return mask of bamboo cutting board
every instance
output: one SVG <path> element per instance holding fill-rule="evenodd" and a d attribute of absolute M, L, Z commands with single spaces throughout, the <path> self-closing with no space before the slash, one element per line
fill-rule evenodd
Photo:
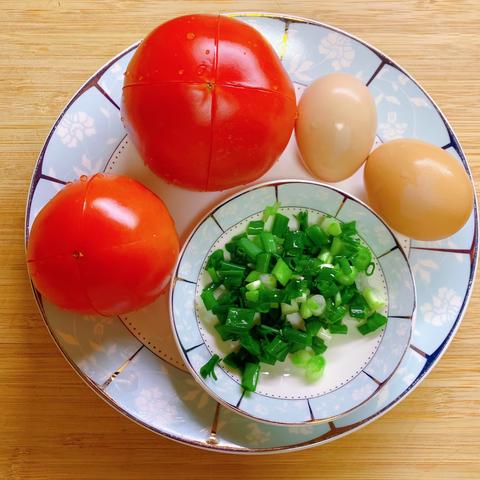
<path fill-rule="evenodd" d="M 462 143 L 476 179 L 480 174 L 480 32 L 480 6 L 477 0 L 336 1 L 332 0 L 266 1 L 126 1 L 0 0 L 0 289 L 0 479 L 138 479 L 171 478 L 200 480 L 213 478 L 306 479 L 480 479 L 480 327 L 480 295 L 477 287 L 459 332 L 440 363 L 416 391 L 384 417 L 356 433 L 325 446 L 281 456 L 238 457 L 215 454 L 178 445 L 140 428 L 110 408 L 90 391 L 67 364 L 51 340 L 36 309 L 27 278 L 23 246 L 24 208 L 30 177 L 42 143 L 58 113 L 81 84 L 109 58 L 137 40 L 161 21 L 184 13 L 253 10 L 286 13 L 313 18 L 345 30 L 378 47 L 405 68 L 424 86 L 447 116 Z"/>

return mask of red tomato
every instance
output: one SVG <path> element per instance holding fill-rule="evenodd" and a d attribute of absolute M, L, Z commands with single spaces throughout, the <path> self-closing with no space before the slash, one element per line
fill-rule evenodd
<path fill-rule="evenodd" d="M 154 301 L 166 286 L 179 251 L 179 243 L 173 221 L 162 201 L 152 192 L 136 181 L 127 177 L 98 174 L 66 185 L 38 214 L 32 226 L 29 238 L 27 256 L 29 271 L 35 286 L 45 298 L 65 309 L 110 316 L 133 311 Z"/>
<path fill-rule="evenodd" d="M 293 85 L 275 52 L 259 32 L 242 22 L 225 16 L 191 15 L 174 19 L 160 26 L 148 35 L 138 48 L 127 69 L 123 90 L 122 111 L 125 126 L 147 165 L 157 174 L 170 182 L 195 190 L 221 190 L 253 181 L 269 169 L 287 145 L 294 125 L 296 114 L 296 103 Z"/>

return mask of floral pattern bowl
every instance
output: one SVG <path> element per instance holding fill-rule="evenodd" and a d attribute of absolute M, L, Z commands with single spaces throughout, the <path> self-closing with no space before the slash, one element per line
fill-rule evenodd
<path fill-rule="evenodd" d="M 185 243 L 176 267 L 170 295 L 170 307 L 172 324 L 184 362 L 200 385 L 218 401 L 235 412 L 259 421 L 290 425 L 306 425 L 330 421 L 354 410 L 380 391 L 395 371 L 408 348 L 413 328 L 416 301 L 414 282 L 408 261 L 397 239 L 383 221 L 363 203 L 338 189 L 321 183 L 294 180 L 273 182 L 257 185 L 235 195 L 214 208 L 197 226 Z M 294 366 L 289 359 L 272 367 L 262 363 L 260 378 L 255 392 L 246 392 L 241 386 L 241 379 L 234 371 L 220 363 L 216 370 L 216 380 L 210 376 L 203 378 L 199 370 L 215 354 L 222 358 L 232 350 L 232 342 L 223 342 L 214 328 L 217 318 L 206 310 L 200 297 L 204 287 L 211 281 L 206 269 L 207 261 L 212 252 L 223 247 L 234 236 L 245 231 L 249 221 L 260 219 L 264 208 L 276 202 L 281 204 L 280 212 L 289 218 L 291 228 L 296 222 L 294 215 L 306 210 L 311 221 L 317 221 L 324 215 L 329 215 L 343 222 L 355 221 L 360 238 L 372 250 L 375 269 L 368 282 L 388 301 L 382 312 L 388 319 L 387 326 L 364 337 L 355 328 L 356 321 L 347 316 L 345 323 L 349 327 L 348 335 L 336 335 L 328 342 L 329 348 L 324 354 L 327 364 L 324 375 L 314 383 L 305 382 L 300 369 Z"/>
<path fill-rule="evenodd" d="M 415 280 L 417 295 L 417 313 L 410 346 L 398 368 L 379 393 L 352 412 L 328 423 L 288 427 L 258 422 L 237 414 L 217 403 L 199 386 L 188 372 L 179 354 L 170 327 L 167 296 L 163 296 L 152 305 L 132 314 L 108 318 L 67 313 L 44 301 L 38 292 L 34 292 L 40 311 L 54 340 L 70 364 L 97 394 L 121 413 L 154 432 L 185 444 L 220 452 L 244 453 L 285 452 L 322 444 L 349 434 L 375 420 L 399 403 L 424 379 L 444 353 L 459 327 L 472 291 L 478 256 L 478 227 L 476 201 L 474 211 L 465 226 L 453 236 L 437 242 L 423 242 L 396 235 L 407 257 Z M 121 122 L 119 109 L 124 70 L 139 44 L 135 44 L 113 58 L 84 84 L 65 107 L 52 127 L 35 167 L 27 202 L 25 238 L 27 242 L 31 225 L 39 210 L 69 181 L 98 172 L 107 172 L 131 175 L 162 196 L 173 216 L 183 242 L 205 213 L 238 190 L 206 194 L 185 191 L 164 184 L 149 172 L 132 146 Z M 257 28 L 276 50 L 293 81 L 298 94 L 317 76 L 337 71 L 349 72 L 361 79 L 374 94 L 378 113 L 377 143 L 406 136 L 430 141 L 453 155 L 469 174 L 468 164 L 457 137 L 436 104 L 408 73 L 380 51 L 345 32 L 315 21 L 286 15 L 255 13 L 240 13 L 233 15 Z M 295 145 L 291 143 L 277 163 L 260 182 L 287 178 L 313 180 L 297 159 Z M 358 198 L 363 199 L 362 171 L 336 186 Z"/>

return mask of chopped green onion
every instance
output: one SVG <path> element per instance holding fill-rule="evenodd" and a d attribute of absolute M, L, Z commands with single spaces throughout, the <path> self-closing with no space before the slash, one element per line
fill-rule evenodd
<path fill-rule="evenodd" d="M 252 355 L 256 357 L 259 357 L 261 353 L 261 349 L 260 344 L 257 340 L 250 335 L 245 334 L 240 336 L 240 345 Z"/>
<path fill-rule="evenodd" d="M 245 273 L 246 267 L 229 262 L 223 261 L 221 261 L 220 264 L 220 269 L 219 267 L 220 272 L 229 271 L 227 272 L 236 271 L 241 272 L 243 275 L 244 271 Z"/>
<path fill-rule="evenodd" d="M 329 329 L 330 333 L 335 334 L 346 334 L 348 333 L 348 329 L 347 325 L 340 323 L 334 323 L 336 324 L 329 325 Z"/>
<path fill-rule="evenodd" d="M 249 283 L 245 286 L 247 290 L 251 291 L 258 290 L 262 284 L 261 280 L 259 279 Z"/>
<path fill-rule="evenodd" d="M 376 266 L 375 263 L 371 262 L 367 267 L 365 271 L 366 275 L 369 276 L 373 275 Z"/>
<path fill-rule="evenodd" d="M 368 305 L 363 297 L 359 295 L 355 295 L 355 296 L 349 308 L 349 313 L 352 318 L 359 319 L 366 319 L 369 313 Z"/>
<path fill-rule="evenodd" d="M 279 282 L 284 286 L 288 283 L 293 273 L 286 263 L 280 257 L 272 271 L 272 273 Z"/>
<path fill-rule="evenodd" d="M 356 221 L 350 221 L 352 222 L 344 223 L 342 225 L 342 234 L 345 236 L 351 236 L 356 235 L 357 232 L 356 227 Z"/>
<path fill-rule="evenodd" d="M 312 342 L 312 338 L 304 331 L 290 327 L 283 330 L 283 337 L 288 343 L 292 343 L 296 344 L 304 346 L 302 347 L 310 346 Z"/>
<path fill-rule="evenodd" d="M 262 273 L 254 270 L 252 270 L 247 276 L 245 280 L 246 282 L 250 282 L 249 283 L 254 281 L 260 279 Z"/>
<path fill-rule="evenodd" d="M 303 251 L 305 247 L 305 234 L 300 231 L 288 231 L 285 236 L 285 241 L 283 246 L 284 254 L 291 256 L 296 256 L 300 255 Z"/>
<path fill-rule="evenodd" d="M 314 382 L 318 380 L 323 374 L 325 366 L 325 361 L 324 357 L 320 355 L 316 355 L 310 359 L 307 363 L 305 367 L 305 375 L 308 382 Z"/>
<path fill-rule="evenodd" d="M 357 327 L 364 336 L 386 324 L 387 318 L 375 312 L 384 308 L 385 302 L 368 284 L 368 275 L 373 274 L 375 267 L 370 249 L 357 238 L 356 222 L 342 223 L 331 217 L 325 217 L 317 224 L 309 225 L 307 211 L 301 211 L 289 228 L 289 217 L 278 212 L 279 203 L 266 208 L 262 220 L 251 220 L 244 231 L 232 237 L 222 249 L 217 249 L 208 258 L 205 269 L 212 281 L 199 293 L 204 306 L 219 320 L 213 327 L 223 341 L 236 341 L 235 350 L 223 359 L 223 363 L 239 372 L 245 390 L 254 391 L 258 383 L 261 362 L 273 365 L 278 361 L 282 362 L 290 353 L 293 364 L 303 367 L 307 381 L 314 381 L 322 375 L 325 364 L 324 353 L 333 334 L 346 334 L 349 328 L 342 322 L 347 312 L 359 322 Z M 215 377 L 214 371 L 205 365 L 203 374 Z"/>
<path fill-rule="evenodd" d="M 234 369 L 241 370 L 242 370 L 242 363 L 240 358 L 239 360 L 238 352 L 232 352 L 227 355 L 227 356 L 223 358 L 222 362 L 226 365 Z"/>
<path fill-rule="evenodd" d="M 265 223 L 267 221 L 269 217 L 274 217 L 281 205 L 277 202 L 273 203 L 275 204 L 265 207 L 265 208 L 263 212 L 262 219 Z"/>
<path fill-rule="evenodd" d="M 300 314 L 303 319 L 307 319 L 313 316 L 313 314 L 311 310 L 308 306 L 306 302 L 305 302 L 301 304 L 300 309 Z"/>
<path fill-rule="evenodd" d="M 282 315 L 285 315 L 298 312 L 299 309 L 298 304 L 295 300 L 291 300 L 290 303 L 281 303 L 281 309 Z"/>
<path fill-rule="evenodd" d="M 288 353 L 288 347 L 287 343 L 282 340 L 280 336 L 277 336 L 264 348 L 265 352 L 273 357 L 277 360 L 283 361 Z"/>
<path fill-rule="evenodd" d="M 318 256 L 318 260 L 319 259 L 325 264 L 329 264 L 332 262 L 333 258 L 333 256 L 329 250 L 325 249 L 323 250 L 322 250 Z"/>
<path fill-rule="evenodd" d="M 320 355 L 324 353 L 327 349 L 327 347 L 324 340 L 316 336 L 312 337 L 312 342 L 311 347 L 315 355 Z"/>
<path fill-rule="evenodd" d="M 266 288 L 271 290 L 272 289 L 276 288 L 277 284 L 277 280 L 275 276 L 272 274 L 263 274 L 259 277 L 262 283 Z"/>
<path fill-rule="evenodd" d="M 278 335 L 280 334 L 280 330 L 276 329 L 267 325 L 261 324 L 256 327 L 256 330 L 259 334 L 264 336 L 272 334 Z"/>
<path fill-rule="evenodd" d="M 329 308 L 325 315 L 327 322 L 330 326 L 332 324 L 341 322 L 345 316 L 347 312 L 347 310 L 344 306 L 341 306 L 337 307 Z"/>
<path fill-rule="evenodd" d="M 301 367 L 305 367 L 309 361 L 312 357 L 312 355 L 309 351 L 305 350 L 301 350 L 291 354 L 290 358 L 291 358 L 293 364 L 298 366 Z"/>
<path fill-rule="evenodd" d="M 250 221 L 247 227 L 247 234 L 250 235 L 257 235 L 261 233 L 263 231 L 264 227 L 264 221 L 260 220 L 256 220 L 258 221 Z"/>
<path fill-rule="evenodd" d="M 217 273 L 214 267 L 209 267 L 206 269 L 211 278 L 212 282 L 216 282 L 216 283 L 220 281 L 220 278 Z"/>
<path fill-rule="evenodd" d="M 334 273 L 336 281 L 340 284 L 346 286 L 354 284 L 357 274 L 358 273 L 356 268 L 352 266 L 351 268 L 351 272 L 348 274 L 346 274 L 342 271 L 338 269 L 334 269 Z"/>
<path fill-rule="evenodd" d="M 320 226 L 321 226 L 322 229 L 327 235 L 334 236 L 334 237 L 338 236 L 342 233 L 342 229 L 341 225 L 339 221 L 331 217 L 326 217 L 328 218 L 324 218 Z"/>
<path fill-rule="evenodd" d="M 211 311 L 213 307 L 217 305 L 218 303 L 214 295 L 214 292 L 211 290 L 204 289 L 202 293 L 201 292 L 201 297 L 205 307 L 207 310 Z"/>
<path fill-rule="evenodd" d="M 285 216 L 279 213 L 276 213 L 275 216 L 273 225 L 272 230 L 272 234 L 278 237 L 283 238 L 284 238 L 288 230 L 288 225 L 289 221 L 288 217 Z"/>
<path fill-rule="evenodd" d="M 308 227 L 308 212 L 306 211 L 302 211 L 295 215 L 294 215 L 298 222 L 300 231 L 305 231 Z"/>
<path fill-rule="evenodd" d="M 214 326 L 214 327 L 220 336 L 223 341 L 236 340 L 238 340 L 238 334 L 234 333 L 227 327 L 223 324 L 219 323 Z"/>
<path fill-rule="evenodd" d="M 366 335 L 373 332 L 382 327 L 387 323 L 387 317 L 376 312 L 368 318 L 364 324 L 358 326 L 357 328 L 362 335 Z"/>
<path fill-rule="evenodd" d="M 252 290 L 254 291 L 249 291 L 245 292 L 245 298 L 250 302 L 256 303 L 259 299 L 259 291 L 257 290 Z"/>
<path fill-rule="evenodd" d="M 369 249 L 365 247 L 360 245 L 358 248 L 357 252 L 353 257 L 352 262 L 353 266 L 357 268 L 358 271 L 365 271 L 370 264 L 372 260 L 372 255 Z"/>
<path fill-rule="evenodd" d="M 269 272 L 269 269 L 271 257 L 271 253 L 265 252 L 259 253 L 256 259 L 256 269 L 258 272 L 267 273 Z"/>
<path fill-rule="evenodd" d="M 298 328 L 302 328 L 304 325 L 304 320 L 299 312 L 298 311 L 296 312 L 290 313 L 286 315 L 286 319 L 293 327 Z"/>
<path fill-rule="evenodd" d="M 203 378 L 205 379 L 210 376 L 215 380 L 217 380 L 217 377 L 214 371 L 215 366 L 217 365 L 220 360 L 220 357 L 216 354 L 214 354 L 200 369 L 200 373 Z"/>
<path fill-rule="evenodd" d="M 385 306 L 385 302 L 380 297 L 376 291 L 375 291 L 371 288 L 366 288 L 362 293 L 363 297 L 366 301 L 371 310 L 375 311 L 379 310 Z"/>
<path fill-rule="evenodd" d="M 344 243 L 341 238 L 337 237 L 334 237 L 330 248 L 330 253 L 332 258 L 339 255 L 344 249 Z"/>
<path fill-rule="evenodd" d="M 258 363 L 247 362 L 245 365 L 242 377 L 242 382 L 241 384 L 244 389 L 248 391 L 255 391 L 259 378 L 260 371 L 260 367 Z"/>
<path fill-rule="evenodd" d="M 277 251 L 277 245 L 275 241 L 275 239 L 272 233 L 270 232 L 263 232 L 261 233 L 260 233 L 259 237 L 262 243 L 264 251 L 268 253 L 276 253 Z"/>
<path fill-rule="evenodd" d="M 255 311 L 250 309 L 238 308 L 229 308 L 227 318 L 225 322 L 225 327 L 233 333 L 241 334 L 246 332 L 252 328 L 253 326 Z"/>
<path fill-rule="evenodd" d="M 306 233 L 309 239 L 318 247 L 320 247 L 327 244 L 328 242 L 328 238 L 325 232 L 321 229 L 319 225 L 314 224 L 310 226 L 306 229 Z"/>
<path fill-rule="evenodd" d="M 222 261 L 224 261 L 224 254 L 223 250 L 215 250 L 210 256 L 207 262 L 207 268 L 212 267 L 215 269 L 218 269 Z"/>
<path fill-rule="evenodd" d="M 305 321 L 305 328 L 307 332 L 307 333 L 313 337 L 317 335 L 322 325 L 322 323 L 319 318 L 315 317 L 311 317 Z"/>
<path fill-rule="evenodd" d="M 245 237 L 239 240 L 238 244 L 245 252 L 251 260 L 255 261 L 258 254 L 260 254 L 262 251 L 257 245 L 247 238 Z"/>
<path fill-rule="evenodd" d="M 335 295 L 334 298 L 334 302 L 336 308 L 342 304 L 342 296 L 339 290 Z"/>
<path fill-rule="evenodd" d="M 351 267 L 349 262 L 348 261 L 345 257 L 341 257 L 338 259 L 338 263 L 342 272 L 346 275 L 350 275 L 352 272 L 352 267 Z"/>

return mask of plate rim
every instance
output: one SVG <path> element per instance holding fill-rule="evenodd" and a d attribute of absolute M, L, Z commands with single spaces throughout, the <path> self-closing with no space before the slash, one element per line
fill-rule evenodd
<path fill-rule="evenodd" d="M 474 233 L 470 250 L 473 254 L 470 263 L 470 273 L 465 296 L 457 316 L 452 327 L 441 344 L 432 354 L 428 355 L 424 365 L 414 381 L 393 400 L 374 414 L 359 422 L 332 430 L 307 441 L 286 445 L 262 448 L 221 446 L 207 441 L 201 443 L 194 440 L 186 440 L 180 436 L 176 437 L 145 423 L 127 412 L 85 375 L 63 349 L 51 330 L 42 306 L 41 299 L 32 284 L 31 285 L 37 308 L 47 329 L 59 350 L 73 369 L 88 386 L 102 399 L 120 413 L 146 429 L 182 444 L 212 451 L 250 455 L 291 452 L 325 444 L 361 429 L 384 415 L 412 393 L 431 371 L 443 356 L 454 338 L 462 322 L 472 295 L 477 273 L 479 257 L 479 217 L 477 191 L 466 155 L 450 123 L 431 96 L 415 78 L 404 68 L 380 50 L 356 36 L 330 24 L 304 17 L 281 13 L 251 11 L 226 12 L 221 15 L 236 17 L 264 17 L 319 26 L 346 36 L 366 46 L 380 58 L 385 60 L 403 73 L 418 86 L 424 95 L 429 99 L 447 128 L 452 145 L 459 154 L 461 162 L 468 174 L 474 193 Z M 51 138 L 61 120 L 70 106 L 112 66 L 128 53 L 140 45 L 140 39 L 111 58 L 92 75 L 84 83 L 70 98 L 61 110 L 48 133 L 35 163 L 27 193 L 24 228 L 24 244 L 25 252 L 28 244 L 30 210 L 34 191 L 40 178 L 44 154 Z"/>

